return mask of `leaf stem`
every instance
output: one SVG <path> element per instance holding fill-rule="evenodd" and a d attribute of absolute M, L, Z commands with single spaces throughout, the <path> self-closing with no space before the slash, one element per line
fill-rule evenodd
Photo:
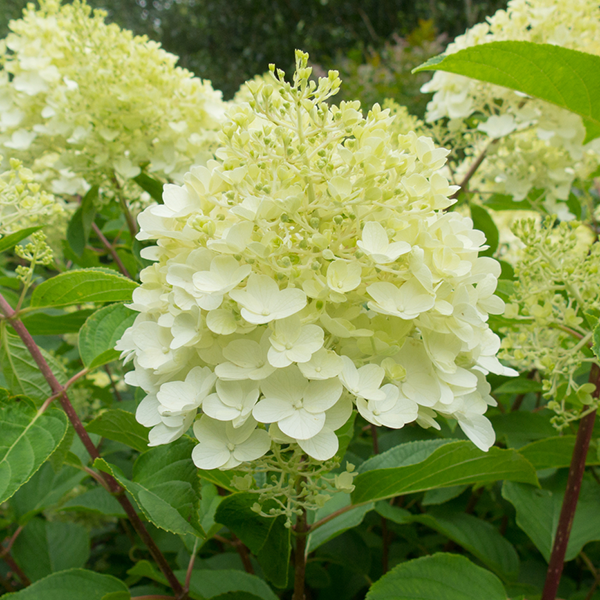
<path fill-rule="evenodd" d="M 541 600 L 555 600 L 564 565 L 565 556 L 584 474 L 586 458 L 593 430 L 596 414 L 596 409 L 581 419 L 577 434 L 569 471 L 568 479 L 556 533 L 551 554 L 543 592 Z M 594 362 L 591 369 L 589 381 L 597 386 L 592 396 L 597 399 L 600 395 L 600 367 Z"/>
<path fill-rule="evenodd" d="M 309 529 L 307 526 L 307 518 L 306 509 L 302 507 L 302 512 L 298 515 L 295 528 L 296 536 L 296 545 L 294 555 L 295 576 L 294 579 L 294 592 L 292 600 L 305 600 L 305 592 L 306 550 L 307 533 Z"/>
<path fill-rule="evenodd" d="M 50 387 L 52 391 L 58 398 L 63 409 L 92 459 L 100 458 L 99 452 L 93 443 L 72 405 L 66 393 L 66 388 L 59 383 L 31 335 L 21 321 L 14 318 L 16 313 L 0 293 L 0 311 L 11 320 L 11 324 L 27 348 Z M 148 548 L 150 553 L 167 579 L 171 587 L 180 600 L 187 598 L 187 594 L 175 576 L 164 556 L 150 535 L 131 503 L 125 495 L 123 489 L 113 477 L 107 474 L 98 475 L 103 478 L 111 492 L 123 508 L 137 533 Z M 3 559 L 7 561 L 8 555 Z"/>
<path fill-rule="evenodd" d="M 31 581 L 19 566 L 10 554 L 11 553 L 5 553 L 1 557 L 15 575 L 17 575 L 22 582 L 25 587 L 31 585 Z"/>

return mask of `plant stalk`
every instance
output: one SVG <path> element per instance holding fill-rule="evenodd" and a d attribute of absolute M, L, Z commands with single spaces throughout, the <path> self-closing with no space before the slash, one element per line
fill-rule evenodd
<path fill-rule="evenodd" d="M 574 449 L 571 461 L 567 483 L 555 538 L 552 549 L 543 592 L 541 600 L 555 600 L 564 566 L 564 561 L 581 487 L 585 468 L 586 458 L 594 426 L 596 411 L 593 411 L 581 419 L 578 430 Z M 592 396 L 597 399 L 600 394 L 600 367 L 594 363 L 591 370 L 589 380 L 597 386 Z"/>
<path fill-rule="evenodd" d="M 39 348 L 22 322 L 14 318 L 16 313 L 0 293 L 0 311 L 9 319 L 11 324 L 27 348 L 50 387 L 54 395 L 56 395 L 63 409 L 92 459 L 100 458 L 99 452 L 93 443 L 67 396 L 65 387 L 60 384 L 43 356 Z M 179 599 L 184 600 L 187 596 L 183 587 L 176 577 L 162 553 L 150 535 L 131 503 L 125 495 L 124 490 L 112 476 L 102 472 L 99 476 L 105 481 L 108 488 L 116 499 L 120 503 L 137 533 L 148 548 L 150 553 Z"/>
<path fill-rule="evenodd" d="M 307 524 L 307 517 L 306 510 L 302 508 L 302 513 L 297 518 L 295 530 L 296 534 L 296 546 L 294 556 L 295 575 L 294 584 L 294 592 L 292 600 L 305 600 L 305 582 L 306 560 L 306 542 L 308 529 Z"/>

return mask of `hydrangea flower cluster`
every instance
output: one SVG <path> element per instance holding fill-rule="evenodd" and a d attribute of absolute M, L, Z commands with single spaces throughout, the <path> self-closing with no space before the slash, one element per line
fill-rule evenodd
<path fill-rule="evenodd" d="M 583 228 L 576 222 L 556 224 L 555 219 L 547 218 L 541 225 L 531 218 L 520 221 L 514 225 L 514 233 L 523 243 L 522 257 L 515 269 L 517 280 L 511 302 L 506 308 L 506 316 L 511 318 L 517 327 L 508 331 L 502 342 L 502 356 L 524 370 L 537 369 L 543 376 L 544 396 L 549 399 L 548 408 L 556 412 L 553 422 L 559 429 L 597 408 L 597 402 L 591 395 L 595 388 L 593 384 L 581 382 L 581 376 L 590 364 L 599 361 L 590 350 L 600 311 L 600 247 L 593 238 L 582 234 Z"/>
<path fill-rule="evenodd" d="M 477 113 L 474 133 L 479 134 L 473 151 L 477 154 L 487 147 L 488 157 L 478 170 L 470 187 L 486 192 L 497 192 L 511 195 L 517 200 L 523 200 L 533 188 L 544 192 L 547 209 L 565 219 L 572 218 L 565 204 L 559 202 L 567 199 L 574 180 L 588 176 L 600 163 L 600 142 L 595 141 L 584 146 L 585 130 L 579 116 L 539 100 L 526 98 L 514 91 L 443 72 L 436 72 L 431 81 L 422 87 L 422 92 L 435 92 L 427 111 L 426 120 L 431 123 L 443 118 L 449 118 L 451 128 L 462 131 L 470 126 L 464 120 Z M 465 48 L 494 41 L 515 40 L 554 44 L 593 54 L 600 54 L 600 5 L 593 0 L 510 0 L 506 10 L 500 10 L 488 20 L 473 27 L 447 47 L 446 53 L 453 53 Z M 470 157 L 461 169 L 466 171 L 474 159 Z"/>
<path fill-rule="evenodd" d="M 0 146 L 5 156 L 23 159 L 54 194 L 83 194 L 90 184 L 110 181 L 115 171 L 124 181 L 137 176 L 143 166 L 170 180 L 179 180 L 191 165 L 205 163 L 212 155 L 211 151 L 224 114 L 224 105 L 219 92 L 213 90 L 210 84 L 175 66 L 177 57 L 162 50 L 158 44 L 120 29 L 116 24 L 104 24 L 105 12 L 92 10 L 81 0 L 62 6 L 58 0 L 41 0 L 39 10 L 28 4 L 22 19 L 10 22 L 11 33 L 0 44 Z"/>
<path fill-rule="evenodd" d="M 142 255 L 156 262 L 141 273 L 142 285 L 134 291 L 132 308 L 141 313 L 116 346 L 135 365 L 125 380 L 147 394 L 137 409 L 137 420 L 150 428 L 150 445 L 167 444 L 184 434 L 192 425 L 199 442 L 192 457 L 201 469 L 228 469 L 260 458 L 275 444 L 290 444 L 320 462 L 332 458 L 338 449 L 337 431 L 350 419 L 354 406 L 369 423 L 396 429 L 414 421 L 425 427 L 437 427 L 436 414 L 455 419 L 471 440 L 486 451 L 494 441 L 494 431 L 483 413 L 494 403 L 485 376 L 489 372 L 514 374 L 495 358 L 501 342 L 487 325 L 488 313 L 501 314 L 505 305 L 494 293 L 500 268 L 494 259 L 478 256 L 486 241 L 469 219 L 448 211 L 455 189 L 440 172 L 448 154 L 426 137 L 391 134 L 393 117 L 376 104 L 365 119 L 357 102 L 342 102 L 338 108 L 324 102 L 341 87 L 335 70 L 317 82 L 309 81 L 308 55 L 298 51 L 293 83 L 285 82 L 283 71 L 273 71 L 269 82 L 250 82 L 251 102 L 233 106 L 222 132 L 218 159 L 190 170 L 182 185 L 165 185 L 164 204 L 151 206 L 139 215 L 139 240 L 157 240 Z"/>
<path fill-rule="evenodd" d="M 34 176 L 31 170 L 24 167 L 18 159 L 10 159 L 10 169 L 0 174 L 0 237 L 18 230 L 38 224 L 46 224 L 51 223 L 64 212 L 63 208 L 56 198 L 40 189 L 40 185 L 34 181 Z"/>

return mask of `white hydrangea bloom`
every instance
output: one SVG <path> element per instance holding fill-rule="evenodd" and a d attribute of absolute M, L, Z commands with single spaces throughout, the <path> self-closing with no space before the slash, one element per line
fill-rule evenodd
<path fill-rule="evenodd" d="M 475 135 L 474 156 L 467 159 L 458 169 L 458 179 L 466 172 L 479 152 L 488 146 L 488 155 L 470 182 L 470 188 L 485 192 L 494 192 L 511 195 L 518 201 L 525 199 L 532 190 L 539 190 L 545 194 L 547 211 L 558 214 L 562 220 L 573 218 L 563 201 L 568 199 L 571 186 L 579 179 L 584 179 L 600 166 L 600 142 L 596 140 L 584 146 L 585 130 L 580 117 L 555 106 L 508 89 L 440 71 L 422 88 L 422 92 L 435 92 L 428 106 L 426 118 L 429 123 L 447 117 L 454 131 L 470 129 L 465 119 L 477 113 L 484 118 L 469 131 L 485 135 Z M 594 0 L 509 0 L 506 10 L 500 10 L 455 39 L 446 49 L 445 53 L 453 53 L 465 48 L 496 41 L 513 40 L 552 44 L 600 56 L 600 5 Z M 494 139 L 494 145 L 487 146 Z"/>
<path fill-rule="evenodd" d="M 375 425 L 398 428 L 413 422 L 436 427 L 436 414 L 457 419 L 474 442 L 486 450 L 492 443 L 484 413 L 489 402 L 486 391 L 478 382 L 484 371 L 506 372 L 494 358 L 498 341 L 487 325 L 488 313 L 502 310 L 502 302 L 493 295 L 500 267 L 490 258 L 477 258 L 486 238 L 472 228 L 471 220 L 443 210 L 454 202 L 448 198 L 456 191 L 440 171 L 448 153 L 423 136 L 393 134 L 391 114 L 376 105 L 364 119 L 357 103 L 325 104 L 341 83 L 334 72 L 317 84 L 308 82 L 307 56 L 299 52 L 292 85 L 273 75 L 247 84 L 252 101 L 233 104 L 215 161 L 190 170 L 182 186 L 165 189 L 165 204 L 150 206 L 140 216 L 140 239 L 156 239 L 156 246 L 144 252 L 155 263 L 144 271 L 132 306 L 141 313 L 117 346 L 133 363 L 135 371 L 127 380 L 148 393 L 137 412 L 139 421 L 154 428 L 153 440 L 169 440 L 182 433 L 191 415 L 203 414 L 193 427 L 199 443 L 193 459 L 200 468 L 230 468 L 263 455 L 271 444 L 292 444 L 316 460 L 330 460 L 340 448 L 336 432 L 348 422 L 355 406 L 364 418 Z M 189 375 L 200 379 L 193 391 L 187 387 Z"/>

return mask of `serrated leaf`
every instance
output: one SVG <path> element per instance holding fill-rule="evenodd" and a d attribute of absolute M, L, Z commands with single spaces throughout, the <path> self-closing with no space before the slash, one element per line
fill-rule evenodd
<path fill-rule="evenodd" d="M 29 351 L 18 336 L 9 332 L 6 326 L 0 325 L 0 363 L 7 387 L 11 393 L 28 397 L 35 401 L 43 401 L 53 394 L 51 389 Z M 41 353 L 61 385 L 67 382 L 67 378 L 64 366 L 44 349 L 40 348 Z"/>
<path fill-rule="evenodd" d="M 465 557 L 446 553 L 433 555 L 402 563 L 387 573 L 373 585 L 366 596 L 366 600 L 505 600 L 507 596 L 502 584 L 495 575 L 484 569 L 473 564 Z"/>
<path fill-rule="evenodd" d="M 42 226 L 31 227 L 22 229 L 0 238 L 0 252 L 3 252 L 13 247 L 21 241 L 42 228 Z"/>
<path fill-rule="evenodd" d="M 279 587 L 285 587 L 287 583 L 288 566 L 291 549 L 291 530 L 285 527 L 285 516 L 280 516 L 276 518 L 265 518 L 252 511 L 251 507 L 257 500 L 255 494 L 240 492 L 226 497 L 220 504 L 215 515 L 215 520 L 233 531 L 236 535 L 252 552 L 257 558 L 267 578 Z M 274 501 L 268 501 L 262 506 L 265 512 L 275 505 Z"/>
<path fill-rule="evenodd" d="M 80 332 L 78 340 L 79 352 L 84 365 L 90 369 L 96 368 L 117 359 L 120 353 L 114 349 L 115 344 L 122 336 L 125 330 L 131 326 L 135 320 L 137 313 L 127 308 L 122 304 L 112 304 L 96 311 L 87 319 Z"/>
<path fill-rule="evenodd" d="M 575 445 L 575 435 L 565 435 L 552 437 L 536 441 L 519 448 L 519 453 L 525 457 L 534 467 L 537 470 L 552 468 L 561 468 L 570 466 L 572 456 Z M 600 460 L 597 450 L 598 444 L 597 440 L 592 440 L 586 458 L 586 465 L 600 465 Z"/>
<path fill-rule="evenodd" d="M 148 520 L 158 527 L 175 534 L 202 537 L 201 533 L 193 524 L 197 518 L 196 504 L 199 494 L 199 479 L 196 468 L 191 458 L 191 454 L 194 444 L 190 439 L 183 438 L 171 444 L 152 448 L 140 456 L 134 464 L 132 478 L 128 479 L 119 470 L 102 459 L 97 459 L 94 464 L 99 469 L 112 474 L 133 497 Z"/>
<path fill-rule="evenodd" d="M 555 45 L 516 41 L 504 41 L 484 44 L 464 49 L 449 55 L 441 55 L 428 61 L 412 71 L 440 70 L 454 73 L 515 90 L 546 101 L 579 115 L 583 120 L 586 130 L 585 144 L 600 136 L 600 80 L 594 75 L 600 71 L 600 57 Z"/>
<path fill-rule="evenodd" d="M 479 256 L 493 256 L 498 247 L 499 241 L 499 234 L 498 229 L 492 218 L 484 208 L 476 204 L 470 203 L 470 210 L 474 228 L 482 231 L 485 235 L 487 244 L 489 248 L 479 253 Z"/>
<path fill-rule="evenodd" d="M 87 244 L 96 212 L 95 209 L 95 204 L 98 197 L 98 186 L 94 185 L 88 191 L 82 199 L 81 204 L 72 216 L 67 229 L 67 240 L 71 248 L 76 255 L 81 257 Z"/>
<path fill-rule="evenodd" d="M 384 499 L 403 494 L 426 491 L 432 489 L 501 480 L 511 480 L 538 484 L 534 468 L 530 463 L 515 451 L 510 449 L 504 450 L 493 447 L 486 453 L 479 450 L 470 442 L 451 442 L 438 448 L 420 463 L 392 468 L 383 468 L 361 472 L 354 481 L 355 489 L 352 495 L 352 504 L 361 504 L 366 502 Z"/>
<path fill-rule="evenodd" d="M 59 445 L 67 429 L 67 419 L 65 413 L 59 409 L 51 408 L 40 415 L 30 403 L 24 400 L 8 399 L 5 392 L 4 397 L 0 399 L 0 504 L 8 499 L 33 476 Z"/>
<path fill-rule="evenodd" d="M 556 533 L 566 485 L 566 473 L 560 473 L 544 481 L 544 489 L 535 488 L 529 485 L 513 482 L 505 482 L 502 489 L 502 496 L 514 505 L 517 513 L 516 518 L 517 524 L 529 537 L 548 562 Z M 600 500 L 597 483 L 586 478 L 583 482 L 568 543 L 565 560 L 569 561 L 575 558 L 587 542 L 600 540 Z"/>
<path fill-rule="evenodd" d="M 7 600 L 102 600 L 105 595 L 114 592 L 128 592 L 127 586 L 122 582 L 114 577 L 100 574 L 84 569 L 71 569 L 66 571 L 55 573 L 15 593 L 8 594 L 2 597 Z"/>
<path fill-rule="evenodd" d="M 65 272 L 45 281 L 34 289 L 31 298 L 30 307 L 35 308 L 50 306 L 64 306 L 94 302 L 98 303 L 117 302 L 131 302 L 132 291 L 139 285 L 133 281 L 109 270 L 93 268 Z"/>
<path fill-rule="evenodd" d="M 494 390 L 494 394 L 521 394 L 542 392 L 543 388 L 542 383 L 522 376 L 511 380 L 507 381 Z"/>
<path fill-rule="evenodd" d="M 68 501 L 60 506 L 59 510 L 65 512 L 85 512 L 95 514 L 119 517 L 126 517 L 126 514 L 117 500 L 107 491 L 101 487 L 97 487 L 89 490 Z"/>
<path fill-rule="evenodd" d="M 148 448 L 148 429 L 137 422 L 133 414 L 120 409 L 110 409 L 103 412 L 96 418 L 86 425 L 86 430 L 90 433 L 94 433 L 101 436 L 124 444 L 131 447 L 140 452 L 145 452 Z"/>
<path fill-rule="evenodd" d="M 40 518 L 35 518 L 29 521 L 14 543 L 12 551 L 13 556 L 31 580 L 36 581 L 56 572 L 85 566 L 90 554 L 90 538 L 86 528 L 78 524 L 55 521 L 47 521 Z"/>
<path fill-rule="evenodd" d="M 40 312 L 41 313 L 27 314 L 23 315 L 22 322 L 25 326 L 31 335 L 59 335 L 69 333 L 77 333 L 81 329 L 87 318 L 95 311 L 92 309 L 85 309 L 61 315 L 50 315 Z"/>
<path fill-rule="evenodd" d="M 10 500 L 10 506 L 19 525 L 24 525 L 34 516 L 51 507 L 56 505 L 84 479 L 89 476 L 83 471 L 69 466 L 63 467 L 57 474 L 49 463 L 45 463 L 31 478 L 28 482 L 19 489 Z"/>

